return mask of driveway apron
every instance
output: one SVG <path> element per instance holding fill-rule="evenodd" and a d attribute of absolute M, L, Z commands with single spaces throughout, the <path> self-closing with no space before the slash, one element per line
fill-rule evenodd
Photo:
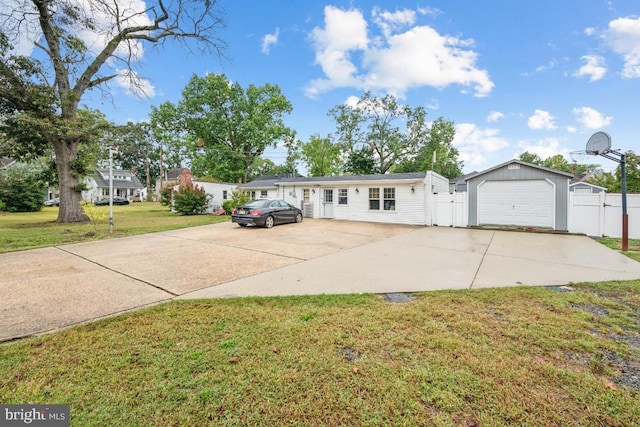
<path fill-rule="evenodd" d="M 640 264 L 583 236 L 535 234 L 485 230 L 391 225 L 328 220 L 306 220 L 302 223 L 280 226 L 268 230 L 225 223 L 159 233 L 27 251 L 1 254 L 0 298 L 0 341 L 51 331 L 176 298 L 204 298 L 238 296 L 407 292 L 526 285 L 557 285 L 583 281 L 640 279 Z"/>

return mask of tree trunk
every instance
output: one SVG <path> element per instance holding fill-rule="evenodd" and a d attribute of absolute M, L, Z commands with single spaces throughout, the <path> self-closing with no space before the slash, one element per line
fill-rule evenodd
<path fill-rule="evenodd" d="M 81 205 L 82 195 L 81 191 L 78 191 L 80 181 L 76 172 L 72 170 L 71 166 L 77 158 L 78 143 L 61 140 L 54 142 L 53 145 L 56 158 L 56 166 L 58 174 L 59 192 L 60 201 L 57 222 L 60 223 L 89 222 L 89 218 L 85 215 Z"/>

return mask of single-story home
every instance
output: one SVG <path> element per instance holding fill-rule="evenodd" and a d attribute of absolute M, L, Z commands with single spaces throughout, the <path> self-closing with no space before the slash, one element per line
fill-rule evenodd
<path fill-rule="evenodd" d="M 137 199 L 142 200 L 146 199 L 146 189 L 135 174 L 129 170 L 112 170 L 113 182 L 114 196 L 123 197 L 129 200 Z M 109 182 L 109 169 L 96 169 L 94 175 L 85 179 L 85 183 L 87 186 L 87 190 L 83 191 L 83 200 L 93 202 L 109 196 L 110 183 Z"/>
<path fill-rule="evenodd" d="M 467 177 L 468 207 L 468 226 L 499 225 L 549 228 L 555 230 L 568 231 L 569 193 L 569 181 L 573 178 L 572 174 L 516 160 L 512 160 Z"/>
<path fill-rule="evenodd" d="M 260 197 L 282 199 L 302 209 L 306 218 L 331 218 L 358 221 L 364 221 L 419 225 L 432 225 L 431 216 L 434 192 L 449 192 L 449 180 L 433 171 L 411 173 L 314 177 L 309 178 L 291 175 L 262 177 L 245 184 L 239 185 L 238 188 L 250 192 L 252 198 Z"/>

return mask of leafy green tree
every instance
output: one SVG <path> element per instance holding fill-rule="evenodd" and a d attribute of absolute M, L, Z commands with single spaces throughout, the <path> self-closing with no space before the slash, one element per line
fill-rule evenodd
<path fill-rule="evenodd" d="M 615 176 L 611 173 L 599 171 L 586 179 L 586 182 L 595 185 L 605 188 L 607 192 L 614 193 L 620 191 L 620 185 Z"/>
<path fill-rule="evenodd" d="M 345 172 L 355 175 L 362 175 L 375 174 L 379 173 L 373 153 L 368 147 L 361 147 L 361 148 L 353 150 L 349 155 L 345 164 Z"/>
<path fill-rule="evenodd" d="M 34 164 L 28 165 L 16 165 L 0 170 L 0 198 L 4 205 L 4 210 L 8 212 L 35 212 L 41 210 L 44 200 L 44 195 L 46 192 L 46 184 L 42 179 L 42 168 Z"/>
<path fill-rule="evenodd" d="M 153 190 L 153 184 L 159 176 L 159 147 L 156 146 L 152 130 L 149 123 L 145 122 L 134 123 L 129 121 L 126 125 L 118 126 L 115 131 L 112 137 L 113 144 L 119 149 L 114 156 L 114 163 L 118 168 L 131 170 L 135 172 L 147 189 L 147 194 L 149 198 Z"/>
<path fill-rule="evenodd" d="M 151 137 L 155 146 L 157 147 L 158 165 L 158 175 L 162 177 L 166 177 L 166 171 L 171 169 L 180 168 L 187 164 L 192 155 L 193 148 L 196 144 L 188 144 L 189 136 L 186 131 L 179 107 L 170 102 L 166 102 L 157 107 L 152 105 L 152 110 L 150 116 L 150 121 Z M 194 166 L 192 164 L 192 172 L 197 176 L 207 176 L 207 174 L 198 170 L 198 165 L 195 166 L 196 171 L 193 170 Z"/>
<path fill-rule="evenodd" d="M 542 166 L 556 170 L 571 173 L 574 171 L 572 166 L 563 155 L 558 154 L 553 156 L 549 157 L 542 162 Z"/>
<path fill-rule="evenodd" d="M 200 153 L 192 159 L 192 173 L 215 177 L 228 182 L 247 181 L 251 167 L 256 158 L 261 156 L 267 147 L 276 146 L 279 141 L 283 141 L 293 136 L 293 132 L 284 124 L 283 115 L 292 111 L 291 103 L 285 98 L 278 86 L 267 84 L 261 87 L 251 85 L 245 90 L 240 84 L 231 82 L 223 75 L 208 74 L 204 77 L 193 76 L 183 91 L 183 97 L 179 105 L 184 125 L 192 141 L 196 141 Z"/>
<path fill-rule="evenodd" d="M 275 164 L 272 160 L 267 158 L 257 157 L 254 161 L 250 168 L 248 180 L 252 180 L 260 176 L 265 175 L 273 175 L 282 174 L 293 173 L 296 171 L 291 166 L 286 164 L 280 165 Z"/>
<path fill-rule="evenodd" d="M 520 154 L 519 159 L 520 160 L 524 162 L 541 166 L 543 164 L 543 160 L 541 159 L 539 155 L 527 151 Z"/>
<path fill-rule="evenodd" d="M 380 98 L 372 96 L 370 92 L 366 92 L 355 106 L 341 105 L 334 107 L 329 113 L 335 121 L 337 126 L 336 131 L 337 138 L 347 156 L 353 151 L 363 147 L 368 147 L 373 151 L 379 173 L 385 173 L 397 164 L 416 155 L 420 145 L 426 143 L 429 135 L 429 131 L 425 120 L 426 114 L 422 107 L 412 108 L 406 105 L 400 104 L 391 94 Z"/>
<path fill-rule="evenodd" d="M 79 115 L 79 105 L 87 91 L 102 88 L 117 77 L 128 79 L 130 89 L 144 95 L 144 85 L 134 69 L 144 44 L 161 44 L 172 39 L 186 43 L 191 39 L 204 51 L 221 52 L 222 43 L 217 36 L 217 31 L 222 25 L 215 0 L 185 0 L 168 4 L 163 0 L 153 0 L 141 6 L 133 2 L 129 7 L 115 7 L 111 0 L 88 0 L 84 2 L 72 2 L 64 0 L 26 0 L 13 3 L 13 8 L 3 8 L 0 12 L 0 25 L 3 35 L 0 45 L 0 100 L 4 123 L 1 131 L 14 146 L 20 146 L 22 151 L 39 154 L 51 147 L 55 155 L 60 195 L 59 223 L 75 222 L 88 220 L 81 207 L 81 175 L 74 167 L 78 159 L 78 148 L 97 133 L 92 123 L 87 123 Z M 7 40 L 29 33 L 27 26 L 37 21 L 42 35 L 34 45 L 41 50 L 46 62 L 41 64 L 12 52 Z M 105 44 L 88 46 L 81 38 L 85 35 L 99 35 Z M 34 15 L 37 20 L 25 18 Z"/>
<path fill-rule="evenodd" d="M 640 193 L 640 155 L 635 154 L 632 150 L 625 152 L 626 162 L 626 175 L 627 193 Z M 616 186 L 615 188 L 616 192 L 621 192 L 622 175 L 621 172 L 621 165 L 618 165 L 615 172 Z"/>
<path fill-rule="evenodd" d="M 451 179 L 462 175 L 463 162 L 458 159 L 459 153 L 457 149 L 453 146 L 453 141 L 455 134 L 455 127 L 453 122 L 440 117 L 431 124 L 429 131 L 429 135 L 425 142 L 419 146 L 417 156 L 404 160 L 396 167 L 395 172 L 420 172 L 431 170 L 444 176 Z"/>
<path fill-rule="evenodd" d="M 341 151 L 339 146 L 333 143 L 329 137 L 323 139 L 318 135 L 312 135 L 309 141 L 301 145 L 301 157 L 307 165 L 310 176 L 330 176 L 339 174 L 341 170 Z"/>

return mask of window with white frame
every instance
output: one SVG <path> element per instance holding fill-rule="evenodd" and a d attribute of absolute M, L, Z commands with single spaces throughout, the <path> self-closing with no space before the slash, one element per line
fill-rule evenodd
<path fill-rule="evenodd" d="M 369 195 L 369 209 L 372 210 L 380 210 L 380 189 L 378 188 L 370 188 L 368 189 Z"/>
<path fill-rule="evenodd" d="M 348 193 L 347 189 L 339 189 L 338 192 L 338 205 L 347 205 L 348 203 Z"/>
<path fill-rule="evenodd" d="M 256 198 L 256 191 L 250 191 L 250 199 L 253 200 Z"/>
<path fill-rule="evenodd" d="M 310 190 L 308 189 L 303 189 L 303 200 L 305 204 L 311 203 L 310 202 Z"/>
<path fill-rule="evenodd" d="M 260 195 L 261 198 L 267 198 L 268 194 L 268 190 L 261 190 Z"/>
<path fill-rule="evenodd" d="M 222 195 L 223 200 L 226 200 L 228 196 L 227 190 L 223 190 Z"/>
<path fill-rule="evenodd" d="M 383 197 L 384 201 L 383 206 L 384 206 L 384 210 L 389 211 L 395 211 L 395 206 L 396 202 L 395 197 L 395 188 L 384 188 L 383 191 Z"/>

